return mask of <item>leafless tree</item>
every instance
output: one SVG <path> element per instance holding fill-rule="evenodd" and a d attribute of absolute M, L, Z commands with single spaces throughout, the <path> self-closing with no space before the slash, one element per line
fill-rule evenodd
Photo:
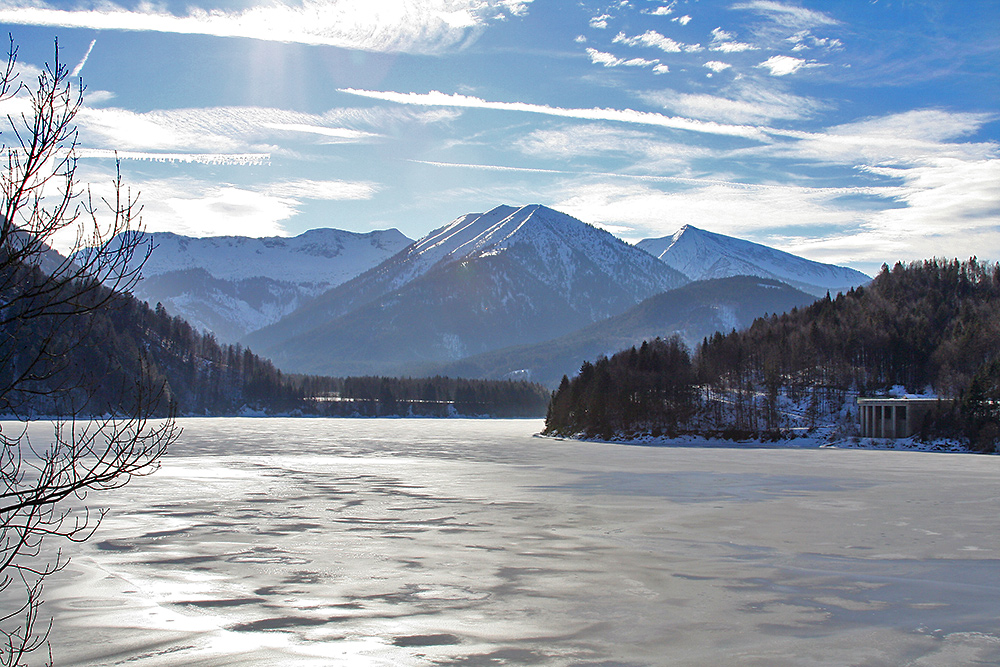
<path fill-rule="evenodd" d="M 110 198 L 96 198 L 78 181 L 76 117 L 83 102 L 83 87 L 60 61 L 57 43 L 52 64 L 45 66 L 33 82 L 18 74 L 16 47 L 12 37 L 5 67 L 0 60 L 0 103 L 9 109 L 2 135 L 4 164 L 0 166 L 0 410 L 7 417 L 0 430 L 0 666 L 23 664 L 29 654 L 47 646 L 49 624 L 38 620 L 44 578 L 66 565 L 60 553 L 41 549 L 46 538 L 88 539 L 103 514 L 82 509 L 88 491 L 118 488 L 135 476 L 149 474 L 179 431 L 171 415 L 162 419 L 162 389 L 144 375 L 121 394 L 128 397 L 114 413 L 99 412 L 87 400 L 98 388 L 68 371 L 73 350 L 87 344 L 92 315 L 113 305 L 116 292 L 128 292 L 139 278 L 138 270 L 152 249 L 142 241 L 137 198 L 123 185 L 119 171 Z M 28 422 L 38 404 L 61 410 L 40 442 L 38 425 Z M 76 233 L 72 251 L 63 255 L 52 250 L 53 239 Z"/>

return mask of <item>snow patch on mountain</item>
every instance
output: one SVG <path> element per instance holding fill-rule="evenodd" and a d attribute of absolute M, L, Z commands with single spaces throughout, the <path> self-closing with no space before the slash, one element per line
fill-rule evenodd
<path fill-rule="evenodd" d="M 412 241 L 396 229 L 357 233 L 333 229 L 314 229 L 295 237 L 254 238 L 233 236 L 197 238 L 166 232 L 142 233 L 137 240 L 152 244 L 153 250 L 142 268 L 143 279 L 134 288 L 134 295 L 152 304 L 162 303 L 169 313 L 183 317 L 197 327 L 214 333 L 223 342 L 233 342 L 251 332 L 278 321 L 310 299 L 357 276 L 402 250 Z M 124 239 L 120 237 L 114 241 L 121 244 Z"/>
<path fill-rule="evenodd" d="M 410 371 L 405 365 L 441 361 L 503 347 L 547 340 L 626 309 L 648 297 L 689 282 L 682 274 L 611 234 L 558 211 L 536 204 L 518 207 L 502 205 L 484 213 L 467 214 L 434 231 L 376 267 L 313 300 L 275 324 L 245 337 L 244 342 L 276 361 L 283 369 L 300 372 L 379 374 Z"/>
<path fill-rule="evenodd" d="M 392 261 L 397 265 L 392 271 L 391 288 L 395 289 L 414 280 L 434 267 L 448 262 L 495 256 L 513 249 L 529 249 L 534 261 L 525 262 L 525 267 L 539 280 L 565 294 L 569 294 L 578 280 L 580 271 L 592 267 L 612 281 L 625 284 L 636 282 L 653 285 L 660 289 L 670 289 L 686 281 L 680 276 L 664 281 L 654 262 L 648 262 L 643 256 L 631 253 L 629 245 L 608 233 L 561 212 L 536 204 L 516 208 L 503 204 L 485 213 L 465 214 L 414 243 Z"/>
<path fill-rule="evenodd" d="M 396 229 L 380 230 L 363 234 L 333 229 L 313 229 L 294 237 L 275 237 L 257 238 L 234 236 L 195 238 L 164 232 L 146 234 L 152 239 L 155 249 L 143 268 L 143 275 L 153 276 L 175 271 L 197 268 L 203 269 L 215 278 L 232 281 L 263 277 L 300 286 L 305 293 L 314 295 L 347 281 L 403 249 L 412 241 Z"/>
<path fill-rule="evenodd" d="M 691 225 L 686 225 L 671 236 L 642 240 L 636 245 L 694 281 L 740 275 L 748 275 L 779 280 L 813 295 L 822 296 L 829 292 L 834 293 L 870 282 L 870 277 L 854 269 L 816 262 L 759 244 L 699 229 Z"/>

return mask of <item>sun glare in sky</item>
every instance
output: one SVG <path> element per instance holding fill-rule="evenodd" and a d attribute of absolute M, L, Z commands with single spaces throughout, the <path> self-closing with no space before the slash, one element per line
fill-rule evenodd
<path fill-rule="evenodd" d="M 812 0 L 555 2 L 542 0 L 287 0 L 181 3 L 0 0 L 0 21 L 19 47 L 19 72 L 27 79 L 52 58 L 55 38 L 63 59 L 87 86 L 86 106 L 80 115 L 80 174 L 99 194 L 113 176 L 116 151 L 127 183 L 141 193 L 146 228 L 195 235 L 293 235 L 318 226 L 363 231 L 394 226 L 414 239 L 466 212 L 541 202 L 634 241 L 671 234 L 684 224 L 760 242 L 816 260 L 844 264 L 872 273 L 883 263 L 937 256 L 1000 258 L 1000 5 L 994 2 Z"/>

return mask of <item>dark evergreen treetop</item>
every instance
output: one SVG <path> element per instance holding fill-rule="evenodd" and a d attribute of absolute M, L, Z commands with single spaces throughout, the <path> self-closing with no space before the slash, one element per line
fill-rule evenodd
<path fill-rule="evenodd" d="M 676 341 L 654 341 L 583 366 L 578 376 L 563 381 L 553 398 L 546 427 L 547 433 L 601 435 L 647 432 L 729 432 L 752 435 L 778 434 L 788 422 L 779 409 L 780 395 L 793 400 L 812 396 L 808 411 L 815 412 L 819 396 L 839 409 L 848 393 L 876 393 L 900 384 L 915 392 L 931 387 L 938 395 L 959 399 L 960 413 L 949 418 L 954 435 L 961 432 L 980 448 L 991 450 L 1000 432 L 1000 264 L 936 259 L 884 268 L 871 284 L 778 316 L 757 319 L 748 329 L 706 337 L 691 360 Z"/>
<path fill-rule="evenodd" d="M 269 361 L 240 346 L 219 344 L 212 334 L 200 332 L 180 317 L 171 317 L 160 304 L 154 309 L 135 298 L 95 286 L 92 298 L 103 302 L 101 307 L 76 318 L 74 331 L 61 330 L 40 317 L 29 326 L 17 322 L 17 337 L 3 329 L 1 336 L 27 351 L 44 335 L 57 337 L 47 345 L 63 353 L 45 362 L 59 369 L 58 375 L 36 365 L 32 373 L 40 379 L 18 392 L 9 392 L 0 403 L 0 414 L 28 417 L 71 413 L 82 415 L 126 414 L 139 376 L 150 385 L 162 388 L 157 413 L 166 415 L 172 407 L 179 415 L 232 415 L 244 413 L 384 416 L 389 415 L 485 415 L 501 417 L 542 417 L 545 412 L 550 392 L 540 385 L 523 381 L 467 380 L 444 378 L 336 378 L 285 375 Z M 20 373 L 14 354 L 15 362 L 0 367 L 0 377 Z M 44 276 L 36 271 L 31 279 L 44 281 Z M 87 331 L 81 340 L 79 330 Z"/>

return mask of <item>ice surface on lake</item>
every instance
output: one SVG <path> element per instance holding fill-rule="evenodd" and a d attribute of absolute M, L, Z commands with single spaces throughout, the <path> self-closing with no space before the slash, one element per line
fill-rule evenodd
<path fill-rule="evenodd" d="M 539 421 L 184 419 L 185 434 L 157 474 L 90 500 L 111 508 L 98 533 L 84 545 L 61 545 L 74 561 L 47 584 L 44 612 L 56 616 L 51 636 L 56 665 L 287 665 L 959 665 L 1000 663 L 1000 457 L 854 450 L 645 447 L 541 439 Z"/>

